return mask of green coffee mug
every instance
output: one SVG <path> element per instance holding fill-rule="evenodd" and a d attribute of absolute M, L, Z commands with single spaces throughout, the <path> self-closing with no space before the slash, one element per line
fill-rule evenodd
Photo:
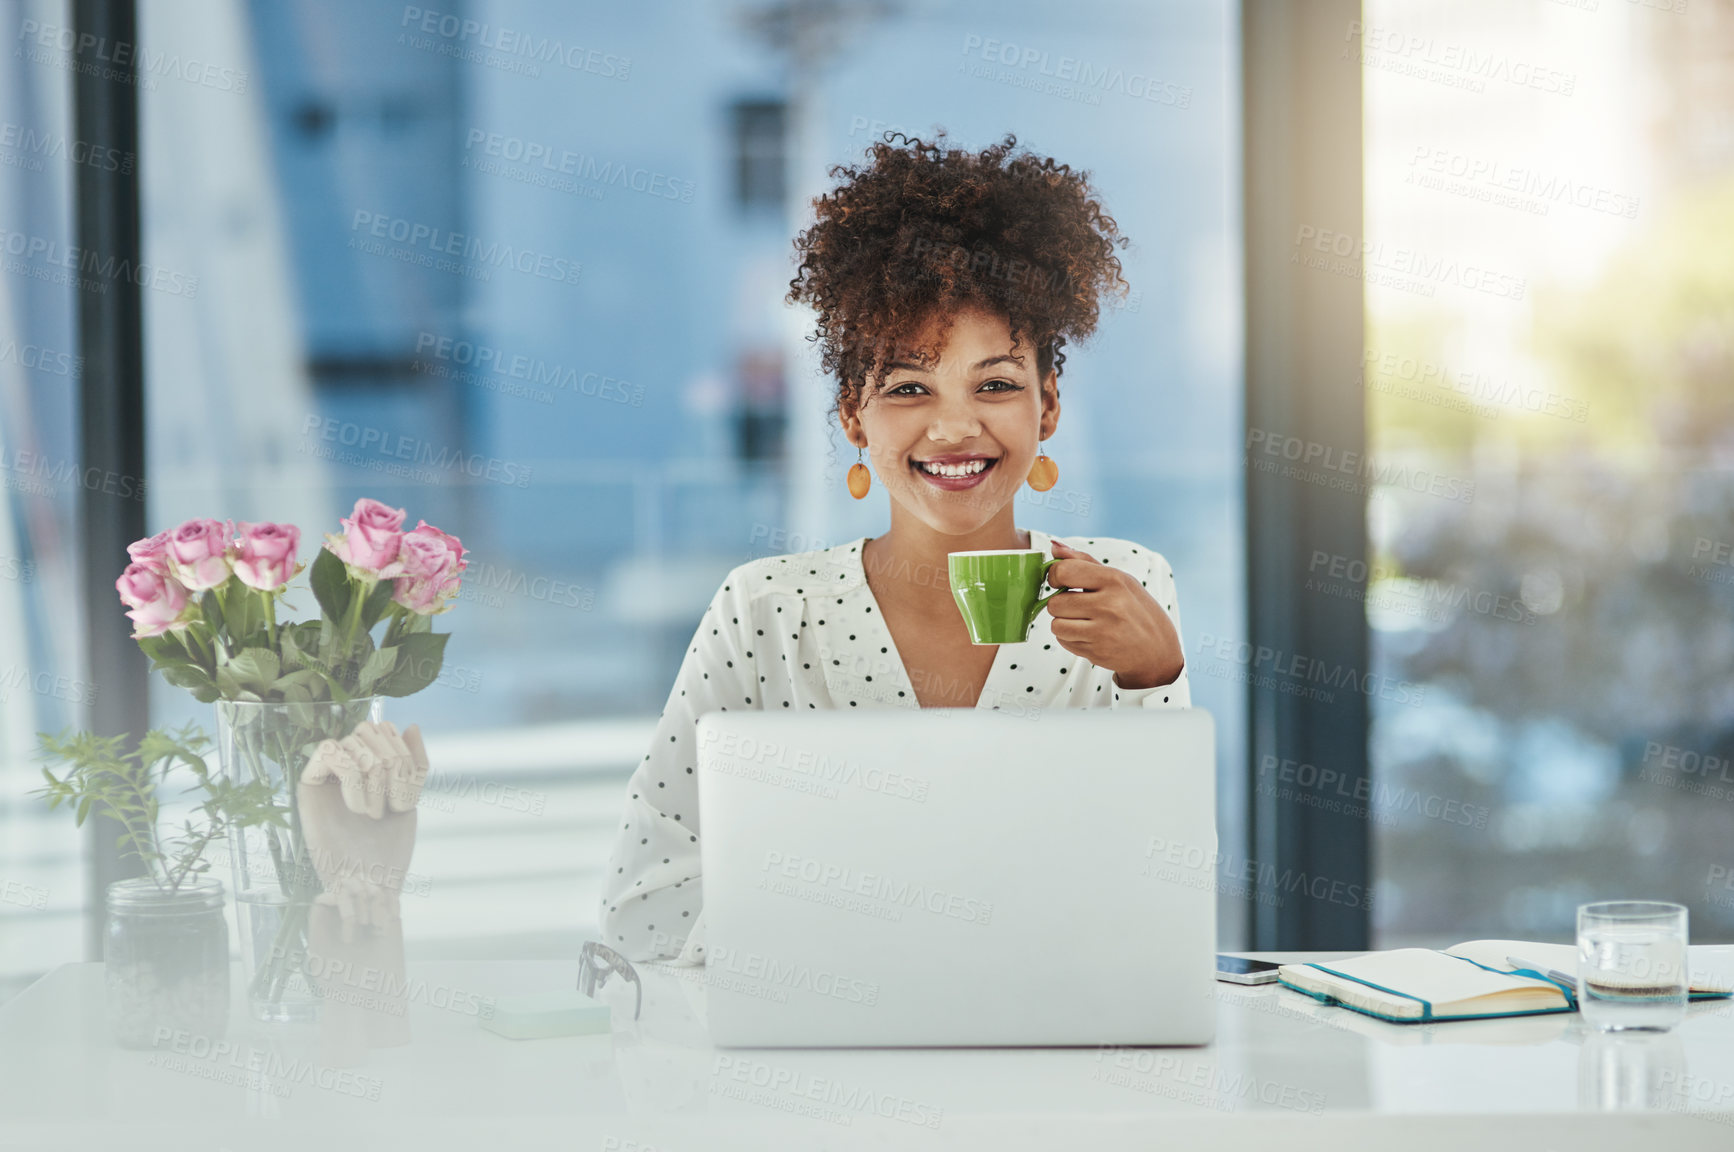
<path fill-rule="evenodd" d="M 1047 601 L 1065 589 L 1057 589 L 1045 595 L 1038 594 L 1057 558 L 1045 560 L 1040 550 L 958 551 L 948 556 L 950 586 L 974 644 L 983 645 L 1025 642 L 1036 617 Z"/>

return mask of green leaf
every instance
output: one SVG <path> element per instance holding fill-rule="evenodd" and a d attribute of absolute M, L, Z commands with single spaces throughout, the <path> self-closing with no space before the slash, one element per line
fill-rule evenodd
<path fill-rule="evenodd" d="M 373 587 L 363 605 L 361 616 L 361 628 L 365 631 L 370 631 L 378 622 L 390 604 L 395 585 L 393 580 L 380 580 Z"/>
<path fill-rule="evenodd" d="M 313 669 L 327 688 L 333 701 L 341 704 L 350 701 L 351 694 L 333 674 L 320 666 Z"/>
<path fill-rule="evenodd" d="M 420 633 L 406 636 L 393 648 L 400 652 L 396 667 L 373 688 L 376 694 L 397 697 L 408 696 L 425 688 L 437 678 L 442 667 L 444 649 L 449 638 L 449 633 Z"/>
<path fill-rule="evenodd" d="M 432 629 L 432 615 L 412 612 L 406 612 L 399 626 L 401 634 L 429 633 Z"/>
<path fill-rule="evenodd" d="M 224 623 L 224 617 L 216 590 L 207 590 L 199 595 L 199 608 L 207 623 L 215 633 L 220 635 L 223 631 Z"/>
<path fill-rule="evenodd" d="M 225 620 L 228 625 L 230 637 L 238 643 L 254 629 L 252 591 L 237 579 L 231 579 L 217 591 Z"/>
<path fill-rule="evenodd" d="M 227 671 L 249 690 L 262 695 L 270 691 L 279 674 L 279 660 L 276 654 L 268 648 L 254 647 L 243 650 L 226 663 Z"/>
<path fill-rule="evenodd" d="M 366 661 L 359 672 L 357 690 L 358 694 L 365 695 L 371 694 L 374 685 L 392 671 L 398 662 L 400 651 L 398 647 L 386 647 L 375 651 Z"/>
<path fill-rule="evenodd" d="M 347 614 L 352 593 L 348 572 L 343 562 L 327 548 L 321 547 L 311 567 L 309 580 L 325 620 L 334 622 L 343 620 Z"/>
<path fill-rule="evenodd" d="M 323 686 L 318 670 L 310 667 L 304 667 L 286 672 L 278 678 L 272 687 L 274 692 L 282 695 L 287 699 L 294 699 L 298 691 L 302 700 L 311 700 Z"/>
<path fill-rule="evenodd" d="M 241 698 L 246 689 L 244 685 L 227 664 L 219 664 L 215 674 L 215 687 L 222 697 L 232 700 Z"/>
<path fill-rule="evenodd" d="M 82 827 L 87 817 L 91 807 L 93 796 L 88 793 L 81 798 L 76 813 L 76 826 Z"/>
<path fill-rule="evenodd" d="M 174 664 L 170 665 L 159 665 L 157 670 L 161 673 L 166 681 L 173 686 L 196 692 L 201 689 L 215 689 L 211 678 L 200 666 L 189 664 Z"/>
<path fill-rule="evenodd" d="M 281 652 L 281 670 L 288 674 L 306 669 L 313 660 L 303 643 L 310 641 L 316 651 L 318 642 L 318 625 L 300 624 L 282 627 L 279 632 Z"/>

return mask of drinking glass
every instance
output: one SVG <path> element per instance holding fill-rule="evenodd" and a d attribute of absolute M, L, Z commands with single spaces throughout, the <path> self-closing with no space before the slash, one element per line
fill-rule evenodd
<path fill-rule="evenodd" d="M 1688 990 L 1688 910 L 1680 904 L 1642 901 L 1620 901 L 1585 904 L 1578 909 L 1578 1001 L 1586 1023 L 1603 1030 L 1667 1031 L 1685 1016 Z"/>

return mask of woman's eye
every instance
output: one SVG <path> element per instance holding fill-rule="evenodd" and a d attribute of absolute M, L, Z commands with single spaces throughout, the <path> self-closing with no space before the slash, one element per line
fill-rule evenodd
<path fill-rule="evenodd" d="M 1022 391 L 1024 386 L 1002 379 L 996 379 L 985 382 L 980 390 L 995 392 Z M 916 391 L 905 391 L 905 389 L 917 389 L 925 391 L 924 386 L 915 382 L 906 382 L 888 390 L 887 395 L 902 396 L 915 396 L 922 393 Z M 994 385 L 1000 385 L 1000 387 L 990 387 Z"/>

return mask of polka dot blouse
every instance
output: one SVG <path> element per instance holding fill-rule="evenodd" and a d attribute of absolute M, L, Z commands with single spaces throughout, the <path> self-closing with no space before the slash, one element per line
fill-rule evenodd
<path fill-rule="evenodd" d="M 599 918 L 604 941 L 632 959 L 676 958 L 683 963 L 704 962 L 695 722 L 706 711 L 755 709 L 777 711 L 871 708 L 919 708 L 916 694 L 881 615 L 861 561 L 864 537 L 829 549 L 755 559 L 730 571 L 703 614 L 658 723 L 650 748 L 631 776 L 622 824 L 607 867 Z M 1025 643 L 999 645 L 976 709 L 1190 707 L 1187 672 L 1168 685 L 1137 689 L 1118 688 L 1111 672 L 1067 651 L 1053 638 L 1050 613 L 1040 611 Z M 1127 540 L 1105 537 L 1060 537 L 1107 565 L 1134 573 L 1180 629 L 1173 572 L 1162 555 Z M 1030 528 L 1030 547 L 1052 557 L 1051 536 Z"/>

